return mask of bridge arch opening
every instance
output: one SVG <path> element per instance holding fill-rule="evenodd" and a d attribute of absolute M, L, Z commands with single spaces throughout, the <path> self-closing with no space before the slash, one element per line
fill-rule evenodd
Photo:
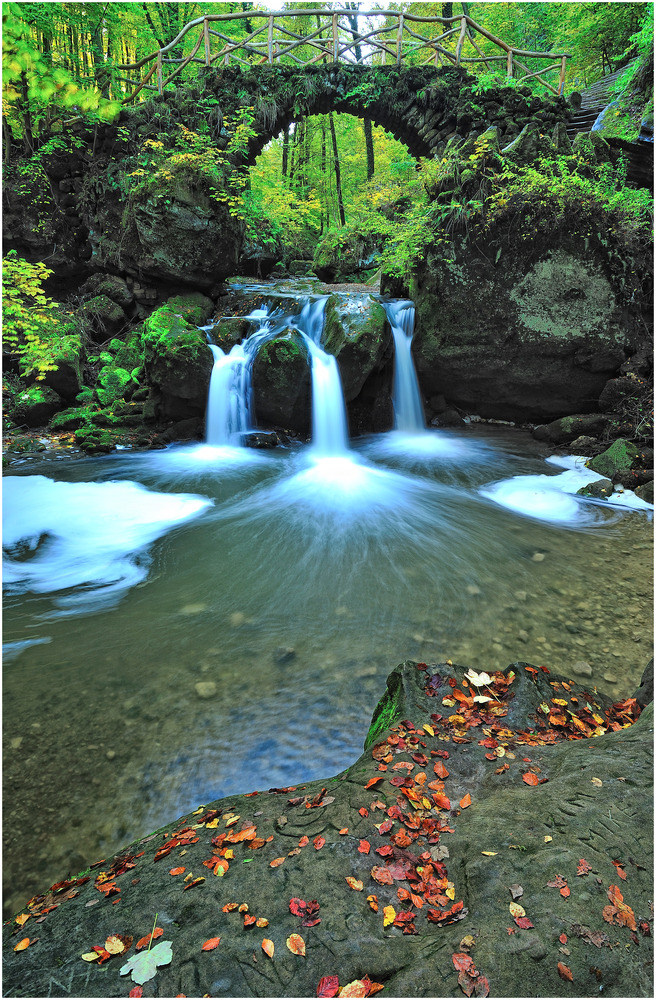
<path fill-rule="evenodd" d="M 327 113 L 303 115 L 289 121 L 263 145 L 257 156 L 252 158 L 242 199 L 248 228 L 252 235 L 269 242 L 272 251 L 278 242 L 288 264 L 295 258 L 302 274 L 301 260 L 311 261 L 320 242 L 330 234 L 336 240 L 348 233 L 351 240 L 358 229 L 360 238 L 353 251 L 373 267 L 376 259 L 372 253 L 421 195 L 422 188 L 418 173 L 419 164 L 406 145 L 372 120 L 351 114 L 331 111 Z"/>

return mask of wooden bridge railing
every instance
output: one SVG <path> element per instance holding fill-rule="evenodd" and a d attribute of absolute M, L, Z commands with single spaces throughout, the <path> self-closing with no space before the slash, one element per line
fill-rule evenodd
<path fill-rule="evenodd" d="M 555 94 L 562 94 L 568 54 L 532 51 L 514 48 L 465 15 L 447 18 L 414 15 L 397 11 L 309 10 L 296 10 L 279 12 L 251 11 L 244 13 L 209 14 L 190 21 L 170 43 L 133 64 L 120 64 L 118 70 L 131 74 L 117 79 L 136 88 L 123 103 L 133 100 L 143 89 L 160 93 L 190 64 L 254 67 L 258 64 L 291 64 L 307 66 L 319 63 L 356 62 L 355 50 L 366 65 L 456 65 L 483 63 L 491 70 L 496 62 L 505 63 L 506 76 L 522 81 L 534 79 Z M 201 29 L 189 55 L 175 55 L 187 35 Z M 227 33 L 230 22 L 245 22 L 249 30 L 245 37 L 238 39 Z M 376 18 L 362 33 L 352 27 L 357 17 Z M 300 17 L 310 29 L 304 36 L 288 27 L 291 17 L 298 28 Z M 552 66 L 531 71 L 526 61 L 551 60 Z M 499 54 L 484 53 L 478 42 L 483 39 L 491 42 Z M 561 73 L 555 87 L 543 77 L 557 68 Z M 134 77 L 150 63 L 154 63 L 144 77 Z M 464 55 L 466 45 L 473 49 L 477 55 Z M 444 44 L 450 38 L 456 42 L 452 50 Z"/>

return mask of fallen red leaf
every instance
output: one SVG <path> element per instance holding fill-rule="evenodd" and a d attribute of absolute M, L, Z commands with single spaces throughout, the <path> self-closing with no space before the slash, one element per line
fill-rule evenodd
<path fill-rule="evenodd" d="M 531 920 L 526 916 L 514 918 L 516 924 L 522 929 L 528 929 L 534 927 L 534 925 Z"/>
<path fill-rule="evenodd" d="M 584 859 L 580 859 L 576 872 L 577 876 L 584 876 L 588 874 L 592 870 L 592 866 Z"/>
<path fill-rule="evenodd" d="M 474 966 L 472 957 L 468 954 L 464 953 L 454 953 L 452 956 L 452 961 L 455 968 L 460 971 L 466 971 Z"/>
<path fill-rule="evenodd" d="M 169 874 L 173 876 L 176 876 L 185 872 L 187 868 L 183 867 L 177 867 L 177 868 L 170 869 Z"/>
<path fill-rule="evenodd" d="M 141 986 L 137 986 L 130 990 L 128 996 L 130 997 L 139 998 L 143 997 L 143 989 Z"/>
<path fill-rule="evenodd" d="M 523 780 L 527 785 L 534 786 L 539 785 L 539 779 L 533 772 L 528 772 L 522 775 Z"/>
<path fill-rule="evenodd" d="M 466 808 L 470 805 L 472 801 L 471 797 L 468 792 L 460 801 L 460 806 L 462 809 Z"/>
<path fill-rule="evenodd" d="M 154 931 L 152 932 L 152 936 L 149 934 L 139 940 L 136 945 L 136 950 L 140 950 L 145 947 L 148 947 L 152 939 L 153 941 L 157 939 L 163 935 L 163 928 L 159 927 L 155 927 Z"/>
<path fill-rule="evenodd" d="M 565 933 L 561 933 L 559 937 L 559 940 L 562 945 L 566 944 L 568 939 L 567 935 Z"/>
<path fill-rule="evenodd" d="M 362 839 L 359 841 L 358 852 L 365 854 L 369 854 L 370 850 L 370 843 L 366 840 Z"/>
<path fill-rule="evenodd" d="M 220 942 L 221 938 L 219 937 L 215 937 L 207 940 L 204 943 L 201 950 L 205 951 L 209 951 L 213 950 L 217 947 Z"/>
<path fill-rule="evenodd" d="M 621 862 L 615 860 L 611 863 L 616 867 L 617 874 L 622 880 L 626 880 L 627 876 Z"/>
<path fill-rule="evenodd" d="M 319 850 L 325 845 L 326 841 L 322 836 L 317 836 L 313 841 L 313 843 L 315 850 Z"/>
<path fill-rule="evenodd" d="M 321 978 L 317 987 L 316 996 L 322 998 L 331 998 L 336 996 L 339 990 L 339 980 L 337 976 L 325 976 Z"/>
<path fill-rule="evenodd" d="M 279 866 L 280 865 L 285 861 L 285 857 L 280 857 L 275 859 L 270 863 L 270 867 L 274 868 Z"/>
<path fill-rule="evenodd" d="M 379 775 L 368 780 L 364 787 L 368 789 L 380 783 L 383 779 L 383 777 Z"/>

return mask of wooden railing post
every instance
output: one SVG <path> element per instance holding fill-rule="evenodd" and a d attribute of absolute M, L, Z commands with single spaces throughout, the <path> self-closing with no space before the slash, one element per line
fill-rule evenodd
<path fill-rule="evenodd" d="M 161 49 L 158 52 L 157 59 L 156 78 L 158 94 L 162 96 L 163 90 L 163 69 L 162 54 Z"/>
<path fill-rule="evenodd" d="M 203 23 L 204 44 L 205 60 L 205 66 L 210 66 L 211 62 L 210 57 L 210 46 L 209 23 L 206 17 Z"/>
<path fill-rule="evenodd" d="M 467 28 L 467 17 L 463 16 L 461 20 L 461 28 L 456 50 L 456 65 L 459 66 L 460 64 L 463 45 L 465 39 Z"/>
<path fill-rule="evenodd" d="M 273 34 L 274 20 L 272 14 L 268 20 L 268 60 L 269 64 L 273 64 Z"/>
<path fill-rule="evenodd" d="M 332 14 L 332 27 L 333 49 L 333 62 L 338 62 L 339 50 L 338 25 L 338 14 Z"/>
<path fill-rule="evenodd" d="M 567 56 L 563 55 L 561 62 L 561 67 L 558 88 L 558 95 L 562 96 L 564 89 L 565 78 L 567 61 Z"/>
<path fill-rule="evenodd" d="M 513 48 L 509 48 L 507 55 L 507 77 L 510 78 L 513 76 Z"/>
<path fill-rule="evenodd" d="M 396 62 L 397 66 L 400 66 L 402 61 L 402 39 L 404 23 L 404 15 L 400 13 L 399 20 L 399 25 L 397 35 L 397 47 Z"/>

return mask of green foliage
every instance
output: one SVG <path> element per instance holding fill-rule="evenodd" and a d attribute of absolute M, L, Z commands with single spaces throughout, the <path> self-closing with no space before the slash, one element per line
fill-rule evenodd
<path fill-rule="evenodd" d="M 118 102 L 107 100 L 94 90 L 82 86 L 70 72 L 60 67 L 53 67 L 35 45 L 30 35 L 30 28 L 23 18 L 23 4 L 12 3 L 3 5 L 3 92 L 6 103 L 2 110 L 9 115 L 9 120 L 31 130 L 39 119 L 43 117 L 48 108 L 71 113 L 77 112 L 97 121 L 113 121 L 120 109 Z"/>
<path fill-rule="evenodd" d="M 80 331 L 73 317 L 45 294 L 43 284 L 52 272 L 42 263 L 31 263 L 20 258 L 14 250 L 8 252 L 3 262 L 3 331 L 6 350 L 18 359 L 21 375 L 35 374 L 38 381 L 43 381 L 47 372 L 55 370 L 63 359 L 76 363 L 81 351 Z"/>

